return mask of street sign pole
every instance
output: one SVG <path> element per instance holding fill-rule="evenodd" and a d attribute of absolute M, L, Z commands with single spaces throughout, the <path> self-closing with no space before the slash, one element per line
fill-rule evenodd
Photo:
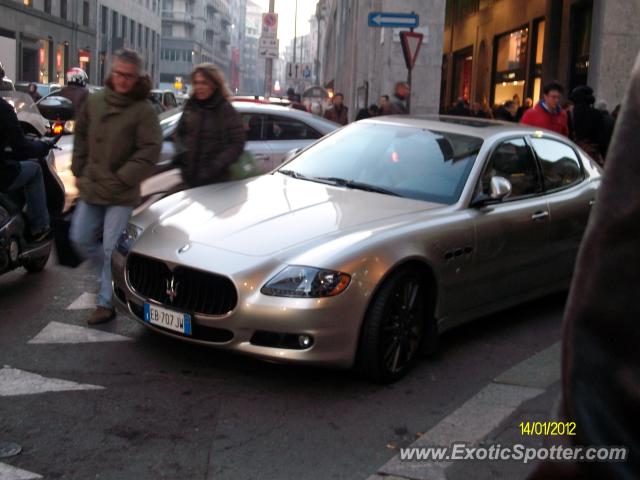
<path fill-rule="evenodd" d="M 412 72 L 424 36 L 423 34 L 414 32 L 414 28 L 411 28 L 410 31 L 406 31 L 400 32 L 400 37 L 403 54 L 408 71 L 407 78 L 407 83 L 411 92 Z M 407 112 L 410 113 L 411 93 L 407 98 Z"/>
<path fill-rule="evenodd" d="M 272 82 L 273 70 L 273 58 L 265 58 L 265 96 L 269 97 L 271 95 L 273 80 Z M 270 0 L 269 5 L 269 12 L 274 14 L 275 8 L 275 0 Z"/>

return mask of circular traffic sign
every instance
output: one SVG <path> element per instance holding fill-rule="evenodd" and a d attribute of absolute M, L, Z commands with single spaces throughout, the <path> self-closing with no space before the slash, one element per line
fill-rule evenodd
<path fill-rule="evenodd" d="M 268 27 L 275 27 L 277 24 L 277 15 L 273 13 L 268 13 L 264 15 L 263 20 L 263 24 Z"/>

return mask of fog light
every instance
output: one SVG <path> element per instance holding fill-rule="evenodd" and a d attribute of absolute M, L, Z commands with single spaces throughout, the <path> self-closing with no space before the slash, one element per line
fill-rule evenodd
<path fill-rule="evenodd" d="M 312 342 L 312 340 L 310 336 L 306 335 L 299 335 L 298 337 L 298 341 L 299 345 L 303 348 L 307 348 L 311 346 Z"/>

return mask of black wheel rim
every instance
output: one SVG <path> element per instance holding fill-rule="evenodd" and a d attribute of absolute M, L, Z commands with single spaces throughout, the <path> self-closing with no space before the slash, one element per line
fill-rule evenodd
<path fill-rule="evenodd" d="M 385 317 L 381 333 L 381 352 L 383 365 L 386 371 L 391 374 L 397 374 L 406 369 L 415 357 L 421 340 L 424 323 L 424 314 L 422 290 L 421 284 L 416 279 L 408 279 L 398 285 L 393 291 L 389 299 L 385 313 Z"/>

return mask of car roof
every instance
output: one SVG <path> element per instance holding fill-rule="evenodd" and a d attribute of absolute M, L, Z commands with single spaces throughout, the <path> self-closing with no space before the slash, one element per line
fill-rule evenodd
<path fill-rule="evenodd" d="M 541 132 L 540 128 L 533 127 L 517 123 L 455 116 L 439 115 L 391 115 L 370 118 L 362 121 L 368 123 L 379 123 L 401 125 L 418 128 L 467 135 L 486 139 L 498 135 L 513 133 L 528 133 Z"/>

